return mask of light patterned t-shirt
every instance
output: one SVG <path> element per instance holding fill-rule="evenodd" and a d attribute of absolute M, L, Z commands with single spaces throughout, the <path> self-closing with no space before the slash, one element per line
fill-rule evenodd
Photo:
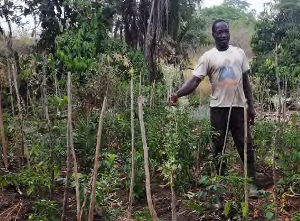
<path fill-rule="evenodd" d="M 226 51 L 219 51 L 215 48 L 208 51 L 202 55 L 196 67 L 192 74 L 201 79 L 207 76 L 209 77 L 212 88 L 212 92 L 210 102 L 210 107 L 230 107 L 232 103 L 232 107 L 244 107 L 246 100 L 243 88 L 243 73 L 247 72 L 250 68 L 248 60 L 242 48 L 230 46 Z"/>

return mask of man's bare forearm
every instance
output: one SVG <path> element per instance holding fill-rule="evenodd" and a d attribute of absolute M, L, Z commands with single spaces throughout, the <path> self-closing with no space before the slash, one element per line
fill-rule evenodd
<path fill-rule="evenodd" d="M 254 104 L 253 98 L 253 94 L 252 89 L 248 75 L 248 73 L 244 73 L 243 76 L 243 83 L 244 93 L 247 100 L 248 106 L 248 108 L 254 108 L 253 102 Z"/>
<path fill-rule="evenodd" d="M 189 80 L 176 92 L 175 92 L 178 97 L 182 97 L 190 94 L 197 88 L 201 81 L 201 79 L 197 77 L 194 76 Z"/>

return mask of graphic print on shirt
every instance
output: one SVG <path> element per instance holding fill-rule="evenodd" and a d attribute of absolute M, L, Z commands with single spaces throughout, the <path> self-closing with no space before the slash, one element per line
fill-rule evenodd
<path fill-rule="evenodd" d="M 230 60 L 226 59 L 224 62 L 224 66 L 221 68 L 220 69 L 219 74 L 218 85 L 222 87 L 230 87 L 236 85 L 238 82 L 236 76 L 236 75 L 232 66 L 230 66 Z"/>

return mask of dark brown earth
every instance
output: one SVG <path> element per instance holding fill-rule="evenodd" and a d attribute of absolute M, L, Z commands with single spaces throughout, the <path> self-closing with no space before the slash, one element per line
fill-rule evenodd
<path fill-rule="evenodd" d="M 32 213 L 32 201 L 21 195 L 15 189 L 0 190 L 0 221 L 27 221 L 30 213 Z M 171 221 L 171 192 L 169 188 L 163 185 L 162 180 L 158 177 L 154 177 L 152 183 L 152 193 L 154 204 L 158 217 L 162 220 L 167 221 Z M 182 202 L 188 198 L 177 196 L 177 209 L 178 221 L 193 221 L 236 220 L 233 214 L 233 218 L 225 218 L 222 214 L 223 211 L 211 210 L 204 208 L 205 213 L 201 215 L 185 205 Z M 295 211 L 299 211 L 300 205 L 300 198 L 293 198 L 285 194 L 280 197 L 280 220 L 286 221 L 290 221 Z M 128 191 L 120 190 L 116 193 L 116 203 L 110 203 L 110 207 L 120 209 L 122 213 L 116 221 L 126 220 L 126 211 L 128 199 Z M 262 205 L 268 201 L 263 197 L 256 200 L 250 200 L 250 211 L 252 211 L 248 220 L 267 220 L 264 216 L 262 209 Z M 262 167 L 258 167 L 259 176 L 260 182 L 265 185 L 265 190 L 271 192 L 273 191 L 273 185 L 271 170 Z M 76 221 L 76 206 L 74 193 L 71 193 L 71 196 L 67 210 L 67 221 Z M 52 200 L 57 202 L 58 208 L 62 208 L 63 192 L 63 187 L 59 187 L 57 192 L 53 193 Z M 140 202 L 133 205 L 133 212 L 147 207 L 147 201 L 145 199 Z M 94 220 L 104 220 L 97 212 Z M 236 164 L 235 169 L 242 173 L 242 168 Z M 226 194 L 225 199 L 232 199 L 232 196 Z M 195 189 L 191 192 L 195 192 L 200 189 Z M 56 220 L 60 220 L 60 216 L 58 216 Z"/>

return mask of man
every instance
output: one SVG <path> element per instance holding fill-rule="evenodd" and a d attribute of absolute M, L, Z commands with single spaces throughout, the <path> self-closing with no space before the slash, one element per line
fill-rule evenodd
<path fill-rule="evenodd" d="M 248 140 L 247 144 L 248 164 L 248 177 L 252 179 L 249 194 L 250 197 L 258 197 L 258 192 L 255 183 L 255 163 L 253 146 L 250 131 L 250 125 L 254 123 L 255 114 L 252 91 L 248 76 L 250 72 L 250 67 L 246 55 L 242 49 L 229 45 L 230 35 L 228 22 L 222 20 L 216 20 L 212 26 L 212 35 L 215 41 L 215 47 L 203 54 L 199 60 L 198 64 L 193 72 L 193 77 L 188 81 L 176 92 L 172 94 L 170 101 L 172 105 L 175 105 L 180 97 L 185 96 L 193 92 L 204 78 L 205 76 L 209 77 L 212 87 L 212 91 L 210 103 L 210 119 L 213 130 L 218 133 L 212 137 L 214 159 L 219 175 L 225 175 L 226 170 L 226 166 L 225 162 L 221 165 L 219 158 L 222 154 L 227 126 L 228 118 L 229 120 L 228 128 L 232 135 L 235 145 L 242 160 L 244 160 L 244 108 L 246 103 L 248 107 Z M 232 105 L 232 111 L 229 110 Z"/>

